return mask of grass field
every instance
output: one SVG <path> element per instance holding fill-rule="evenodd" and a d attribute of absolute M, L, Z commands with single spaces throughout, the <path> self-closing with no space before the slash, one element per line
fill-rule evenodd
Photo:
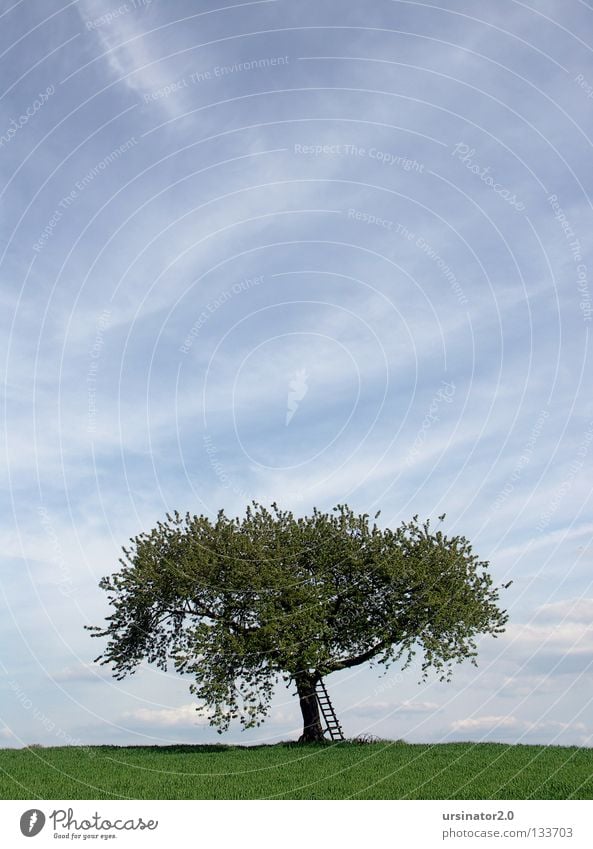
<path fill-rule="evenodd" d="M 0 799 L 269 799 L 593 799 L 593 753 L 591 749 L 518 745 L 457 743 L 428 746 L 387 741 L 367 744 L 347 743 L 299 746 L 294 744 L 250 747 L 215 745 L 151 747 L 70 747 L 0 750 Z"/>

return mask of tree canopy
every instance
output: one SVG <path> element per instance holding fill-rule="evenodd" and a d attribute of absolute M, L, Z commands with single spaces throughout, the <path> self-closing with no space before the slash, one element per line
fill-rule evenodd
<path fill-rule="evenodd" d="M 419 651 L 424 675 L 434 668 L 442 680 L 449 680 L 454 665 L 467 659 L 476 664 L 476 636 L 502 633 L 508 617 L 498 606 L 498 594 L 485 561 L 480 561 L 465 537 L 449 537 L 414 518 L 393 530 L 379 527 L 367 514 L 356 515 L 347 505 L 339 505 L 328 513 L 314 509 L 312 515 L 298 518 L 274 504 L 270 510 L 254 502 L 242 517 L 228 518 L 222 509 L 214 521 L 205 516 L 170 514 L 151 531 L 138 534 L 123 551 L 120 571 L 100 580 L 113 610 L 104 627 L 87 626 L 95 637 L 108 637 L 107 647 L 96 660 L 111 666 L 116 677 L 122 679 L 144 661 L 193 677 L 190 689 L 211 711 L 211 724 L 223 732 L 235 718 L 248 728 L 262 723 L 266 716 L 277 680 L 296 685 L 304 720 L 303 740 L 318 739 L 323 735 L 314 689 L 320 677 L 368 662 L 408 666 Z"/>

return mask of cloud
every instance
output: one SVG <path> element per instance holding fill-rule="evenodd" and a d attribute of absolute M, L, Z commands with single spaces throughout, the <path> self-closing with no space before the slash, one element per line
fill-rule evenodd
<path fill-rule="evenodd" d="M 130 4 L 122 4 L 127 7 L 127 13 L 113 16 L 114 10 L 112 4 L 103 0 L 82 0 L 77 7 L 86 31 L 90 30 L 103 52 L 100 58 L 105 59 L 112 73 L 126 85 L 133 93 L 141 95 L 150 91 L 162 88 L 166 83 L 171 81 L 164 71 L 164 64 L 160 62 L 151 45 L 151 36 L 142 34 L 147 27 L 141 27 L 150 13 L 151 3 L 146 3 L 141 11 L 135 11 Z M 164 98 L 161 102 L 166 113 L 170 116 L 177 114 L 171 98 Z"/>
<path fill-rule="evenodd" d="M 394 703 L 382 702 L 375 702 L 363 703 L 348 711 L 348 715 L 363 718 L 392 718 L 396 715 L 407 715 L 430 714 L 434 713 L 440 709 L 440 705 L 432 702 L 417 702 L 411 700 Z"/>
<path fill-rule="evenodd" d="M 593 650 L 593 598 L 583 597 L 576 599 L 567 599 L 546 603 L 536 607 L 533 616 L 529 622 L 512 622 L 508 625 L 504 634 L 500 639 L 507 647 L 531 653 L 539 650 L 565 655 L 569 654 L 580 655 Z"/>
<path fill-rule="evenodd" d="M 567 675 L 578 676 L 589 673 L 593 673 L 593 650 L 551 653 L 539 652 L 528 659 L 527 663 L 528 669 L 542 674 L 555 675 Z"/>
<path fill-rule="evenodd" d="M 491 730 L 494 728 L 520 728 L 522 724 L 519 720 L 511 716 L 492 715 L 459 720 L 455 720 L 451 725 L 452 730 L 456 731 L 463 730 Z"/>
<path fill-rule="evenodd" d="M 498 697 L 517 699 L 528 699 L 532 700 L 538 696 L 544 695 L 557 694 L 563 685 L 553 676 L 549 674 L 550 666 L 548 666 L 539 674 L 527 673 L 523 672 L 517 676 L 506 676 L 498 687 L 496 692 Z"/>
<path fill-rule="evenodd" d="M 584 536 L 590 536 L 593 532 L 593 523 L 587 523 L 582 525 L 563 527 L 530 539 L 522 544 L 509 546 L 497 550 L 497 557 L 524 557 L 537 550 L 544 549 L 549 549 L 554 546 L 558 546 L 566 541 Z M 538 502 L 543 505 L 549 501 L 557 489 L 557 484 L 551 484 L 547 487 L 538 488 Z M 593 606 L 593 599 L 588 602 Z M 509 510 L 513 509 L 510 503 Z"/>
<path fill-rule="evenodd" d="M 51 676 L 53 680 L 60 683 L 69 682 L 101 682 L 110 677 L 109 672 L 98 664 L 90 663 L 79 663 L 71 666 L 67 666 L 55 673 Z"/>
<path fill-rule="evenodd" d="M 488 715 L 452 721 L 451 726 L 452 731 L 494 731 L 498 729 L 507 729 L 531 732 L 548 730 L 546 731 L 563 732 L 568 731 L 585 732 L 587 729 L 585 724 L 580 722 L 574 723 L 551 720 L 533 721 L 506 715 Z"/>
<path fill-rule="evenodd" d="M 588 647 L 593 647 L 593 624 L 585 625 L 578 622 L 556 622 L 554 626 L 546 624 L 517 623 L 508 625 L 502 640 L 508 642 L 521 645 L 525 650 L 536 648 L 545 648 L 549 650 L 553 647 L 563 651 L 582 650 Z"/>
<path fill-rule="evenodd" d="M 532 681 L 540 696 L 555 691 L 555 685 L 544 683 L 546 679 L 568 675 L 577 676 L 593 673 L 593 625 L 588 617 L 592 600 L 585 598 L 577 600 L 564 600 L 539 606 L 529 622 L 510 622 L 495 644 L 486 642 L 484 649 L 488 656 L 495 655 L 495 664 L 513 664 L 517 675 L 508 675 L 499 686 L 501 695 L 528 698 L 531 690 L 526 681 Z"/>
<path fill-rule="evenodd" d="M 593 598 L 584 598 L 579 598 L 567 599 L 556 602 L 547 603 L 539 607 L 537 613 L 537 620 L 546 620 L 558 622 L 584 623 L 589 627 L 593 621 Z M 593 531 L 593 524 L 586 527 L 588 532 Z M 580 530 L 584 533 L 584 528 Z"/>
<path fill-rule="evenodd" d="M 207 713 L 193 703 L 174 708 L 153 709 L 141 708 L 124 713 L 124 720 L 132 720 L 141 725 L 165 728 L 191 728 L 197 725 L 209 725 L 209 718 Z"/>

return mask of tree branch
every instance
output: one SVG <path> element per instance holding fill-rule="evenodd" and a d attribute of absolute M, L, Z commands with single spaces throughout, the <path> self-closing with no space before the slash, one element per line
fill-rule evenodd
<path fill-rule="evenodd" d="M 183 609 L 168 609 L 167 614 L 162 621 L 163 621 L 171 616 L 180 614 L 185 615 L 191 615 L 201 617 L 206 617 L 215 621 L 221 622 L 237 633 L 245 635 L 249 635 L 257 632 L 261 628 L 246 628 L 230 620 L 222 614 L 216 612 L 207 608 L 202 605 L 189 608 L 189 602 L 187 602 L 188 607 Z"/>
<path fill-rule="evenodd" d="M 357 656 L 334 662 L 328 669 L 328 673 L 352 667 L 365 662 L 373 658 L 376 654 L 389 645 L 391 645 L 392 641 L 383 640 L 365 652 Z"/>

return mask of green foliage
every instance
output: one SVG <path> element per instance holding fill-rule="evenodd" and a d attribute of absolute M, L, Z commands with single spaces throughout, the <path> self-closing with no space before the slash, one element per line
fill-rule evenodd
<path fill-rule="evenodd" d="M 273 505 L 271 511 L 253 502 L 243 518 L 228 518 L 222 509 L 214 522 L 204 516 L 170 515 L 153 530 L 133 538 L 121 561 L 121 570 L 99 582 L 114 609 L 104 628 L 90 626 L 93 636 L 110 638 L 99 661 L 112 666 L 116 677 L 123 678 L 145 660 L 165 670 L 171 663 L 178 672 L 192 676 L 191 691 L 212 709 L 211 723 L 222 731 L 237 717 L 246 728 L 260 724 L 267 714 L 275 683 L 280 677 L 288 683 L 310 680 L 369 661 L 387 666 L 398 660 L 405 668 L 420 651 L 424 676 L 433 667 L 444 681 L 450 677 L 453 664 L 468 659 L 475 663 L 477 634 L 501 634 L 508 616 L 497 607 L 498 593 L 484 563 L 477 558 L 465 537 L 448 537 L 415 518 L 394 530 L 379 527 L 367 514 L 357 515 L 346 505 L 300 518 Z"/>

